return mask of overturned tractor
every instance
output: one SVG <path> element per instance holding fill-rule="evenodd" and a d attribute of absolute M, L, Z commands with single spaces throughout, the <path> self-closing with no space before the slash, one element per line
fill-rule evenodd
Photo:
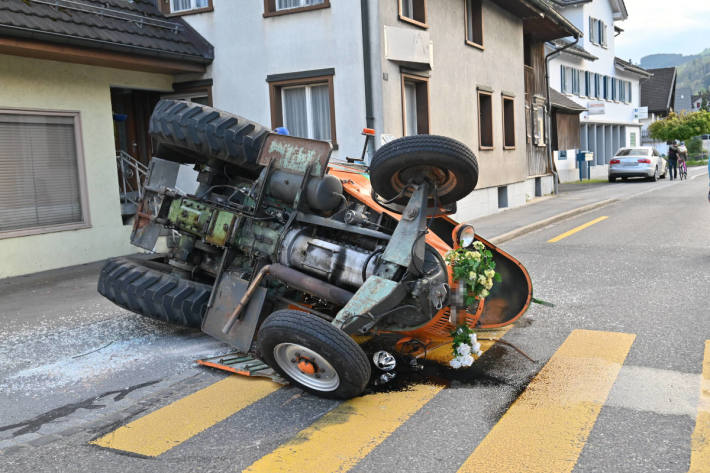
<path fill-rule="evenodd" d="M 133 245 L 152 251 L 162 234 L 172 243 L 167 253 L 138 258 L 119 258 L 109 261 L 102 270 L 98 286 L 99 292 L 120 306 L 149 317 L 200 329 L 245 354 L 252 354 L 297 385 L 318 395 L 346 398 L 360 394 L 379 371 L 391 372 L 397 351 L 416 356 L 433 344 L 450 342 L 452 330 L 463 324 L 472 329 L 499 327 L 515 322 L 531 303 L 532 289 L 527 272 L 516 260 L 450 218 L 458 201 L 474 190 L 478 177 L 477 160 L 469 148 L 453 139 L 429 134 L 402 138 L 378 148 L 368 167 L 351 163 L 330 163 L 330 143 L 281 135 L 242 118 L 199 104 L 165 100 L 158 104 L 149 122 L 154 154 L 132 236 Z M 473 245 L 477 240 L 491 252 L 501 279 L 485 298 L 466 298 L 464 281 L 456 281 L 444 257 L 454 247 Z M 199 184 L 188 193 L 177 184 L 184 165 L 194 166 Z M 385 341 L 389 351 L 366 352 L 360 342 L 374 338 Z"/>

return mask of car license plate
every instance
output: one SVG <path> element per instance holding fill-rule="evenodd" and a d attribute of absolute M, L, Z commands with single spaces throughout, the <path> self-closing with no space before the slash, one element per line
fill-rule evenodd
<path fill-rule="evenodd" d="M 637 165 L 636 163 L 624 163 L 623 166 L 626 167 L 633 167 Z"/>

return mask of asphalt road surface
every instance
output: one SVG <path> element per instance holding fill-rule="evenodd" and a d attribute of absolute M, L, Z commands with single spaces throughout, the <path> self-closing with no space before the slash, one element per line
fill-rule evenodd
<path fill-rule="evenodd" d="M 490 342 L 472 369 L 453 375 L 438 371 L 435 382 L 401 384 L 393 391 L 373 393 L 345 402 L 324 400 L 269 381 L 226 375 L 194 364 L 194 359 L 229 352 L 229 348 L 197 332 L 174 328 L 119 309 L 95 293 L 98 265 L 49 272 L 42 275 L 0 281 L 0 472 L 127 472 L 261 471 L 446 472 L 710 472 L 710 229 L 707 174 L 694 170 L 695 179 L 675 183 L 615 184 L 631 189 L 624 200 L 503 243 L 503 248 L 520 260 L 532 275 L 536 297 L 555 303 L 555 308 L 534 306 L 503 338 L 534 358 L 532 363 L 504 344 Z M 705 372 L 705 393 L 700 392 Z"/>

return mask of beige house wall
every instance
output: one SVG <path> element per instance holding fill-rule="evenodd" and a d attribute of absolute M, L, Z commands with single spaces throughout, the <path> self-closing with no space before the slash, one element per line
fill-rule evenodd
<path fill-rule="evenodd" d="M 19 275 L 66 266 L 95 261 L 114 256 L 137 252 L 136 248 L 129 244 L 130 227 L 124 226 L 121 218 L 110 92 L 111 86 L 158 91 L 172 91 L 172 75 L 148 73 L 82 65 L 4 55 L 0 55 L 0 108 L 78 112 L 81 126 L 81 141 L 78 145 L 83 154 L 89 209 L 90 228 L 47 233 L 28 236 L 4 238 L 0 232 L 0 278 Z"/>
<path fill-rule="evenodd" d="M 508 12 L 487 1 L 483 2 L 484 50 L 465 44 L 465 0 L 427 0 L 428 31 L 433 45 L 433 67 L 429 74 L 430 106 L 430 133 L 450 136 L 463 142 L 473 149 L 479 161 L 479 189 L 522 182 L 527 178 L 526 136 L 525 131 L 523 24 L 521 20 Z M 402 100 L 400 64 L 386 59 L 383 46 L 381 56 L 383 75 L 383 133 L 402 137 Z M 493 90 L 493 116 L 494 150 L 479 150 L 477 89 L 480 85 Z M 502 91 L 515 95 L 515 109 L 516 148 L 512 150 L 503 150 Z M 379 1 L 380 28 L 387 26 L 422 30 L 421 28 L 398 19 L 398 0 Z"/>

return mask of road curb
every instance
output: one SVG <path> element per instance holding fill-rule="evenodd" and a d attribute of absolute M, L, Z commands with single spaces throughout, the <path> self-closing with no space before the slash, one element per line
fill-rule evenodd
<path fill-rule="evenodd" d="M 518 237 L 552 224 L 578 215 L 620 201 L 616 198 L 597 202 L 576 208 L 553 216 L 516 229 L 498 236 L 488 239 L 492 244 L 497 245 L 511 240 Z"/>

